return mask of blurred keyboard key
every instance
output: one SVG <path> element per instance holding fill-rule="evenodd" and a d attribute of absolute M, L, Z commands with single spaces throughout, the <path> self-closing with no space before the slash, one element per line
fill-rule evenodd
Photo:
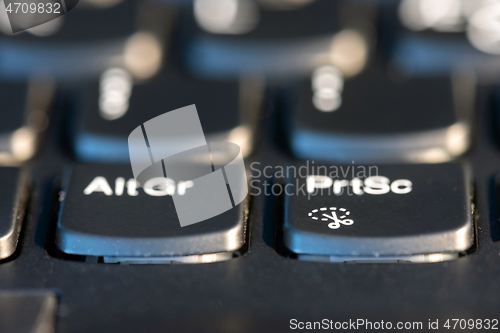
<path fill-rule="evenodd" d="M 291 179 L 285 205 L 284 244 L 301 259 L 341 262 L 369 261 L 394 262 L 402 261 L 419 262 L 441 261 L 457 258 L 460 252 L 469 249 L 473 244 L 473 229 L 470 174 L 459 164 L 363 166 L 359 165 L 324 165 L 307 163 L 307 178 Z M 301 192 L 302 186 L 308 190 Z M 291 192 L 295 188 L 299 191 Z"/>
<path fill-rule="evenodd" d="M 12 34 L 2 3 L 0 10 L 0 27 L 3 34 L 0 39 L 0 72 L 3 76 L 22 77 L 33 75 L 51 75 L 61 78 L 74 80 L 83 77 L 96 77 L 105 69 L 113 65 L 127 67 L 139 80 L 153 76 L 162 64 L 164 42 L 166 42 L 172 20 L 172 11 L 164 6 L 158 6 L 150 1 L 104 1 L 83 0 L 70 12 L 54 20 L 20 33 Z"/>
<path fill-rule="evenodd" d="M 90 83 L 79 89 L 74 105 L 76 115 L 71 132 L 76 159 L 84 161 L 129 163 L 128 136 L 139 124 L 169 111 L 193 104 L 197 107 L 203 129 L 208 141 L 229 141 L 238 144 L 245 156 L 251 151 L 257 112 L 259 112 L 262 95 L 262 84 L 251 80 L 236 80 L 214 81 L 194 79 L 175 66 L 168 66 L 158 76 L 147 82 L 134 84 L 130 75 L 122 69 L 114 68 L 103 73 L 99 82 Z"/>
<path fill-rule="evenodd" d="M 57 297 L 53 292 L 40 290 L 11 290 L 0 292 L 0 332 L 11 333 L 51 333 L 55 332 L 55 324 L 57 309 Z"/>
<path fill-rule="evenodd" d="M 63 190 L 64 196 L 59 215 L 56 238 L 58 247 L 65 253 L 84 256 L 103 257 L 104 262 L 115 263 L 160 263 L 183 262 L 187 263 L 208 262 L 231 259 L 236 251 L 244 246 L 246 234 L 246 203 L 244 202 L 221 214 L 199 223 L 181 227 L 171 195 L 173 191 L 182 191 L 180 184 L 166 187 L 143 185 L 147 190 L 138 187 L 133 177 L 131 167 L 118 165 L 77 165 L 66 178 Z"/>
<path fill-rule="evenodd" d="M 392 60 L 399 69 L 415 75 L 432 75 L 449 73 L 457 68 L 475 70 L 486 76 L 498 76 L 500 49 L 497 42 L 500 37 L 500 31 L 496 26 L 496 19 L 500 13 L 500 6 L 496 1 L 484 0 L 471 1 L 465 0 L 454 0 L 443 2 L 438 2 L 423 0 L 403 0 L 399 2 L 383 3 L 384 15 L 381 33 L 385 41 L 392 40 L 387 46 L 391 48 Z"/>
<path fill-rule="evenodd" d="M 348 162 L 354 161 L 358 163 L 395 162 L 430 163 L 448 161 L 465 152 L 470 145 L 471 117 L 474 109 L 475 91 L 474 78 L 460 75 L 449 77 L 424 77 L 408 78 L 389 75 L 376 68 L 372 68 L 358 76 L 346 80 L 332 67 L 322 67 L 312 74 L 311 80 L 305 81 L 285 93 L 285 107 L 289 111 L 284 122 L 288 126 L 290 147 L 294 155 L 303 158 L 314 158 Z"/>
<path fill-rule="evenodd" d="M 25 212 L 27 199 L 28 195 L 26 178 L 18 168 L 6 168 L 4 167 L 0 169 L 0 255 L 0 259 L 5 259 L 12 255 L 15 251 L 17 246 Z"/>
<path fill-rule="evenodd" d="M 364 32 L 353 29 L 345 28 L 341 25 L 341 5 L 339 1 L 329 0 L 310 1 L 290 10 L 275 10 L 271 1 L 259 1 L 260 7 L 253 1 L 225 1 L 195 0 L 192 12 L 184 13 L 184 24 L 191 28 L 187 33 L 185 58 L 188 66 L 195 75 L 213 77 L 236 77 L 241 74 L 256 74 L 271 77 L 287 77 L 308 74 L 317 66 L 331 64 L 336 66 L 348 75 L 353 75 L 364 67 L 368 56 L 370 42 Z M 281 1 L 274 1 L 275 6 Z"/>
<path fill-rule="evenodd" d="M 23 80 L 19 81 L 0 81 L 0 165 L 17 165 L 33 157 L 36 152 L 42 134 L 48 125 L 48 111 L 51 107 L 54 95 L 54 87 L 51 82 L 43 80 Z"/>

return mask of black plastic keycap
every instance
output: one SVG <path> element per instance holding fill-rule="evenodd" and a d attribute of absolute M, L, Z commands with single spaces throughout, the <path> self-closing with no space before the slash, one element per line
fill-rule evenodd
<path fill-rule="evenodd" d="M 459 252 L 469 249 L 473 244 L 473 228 L 470 180 L 469 175 L 460 164 L 372 166 L 348 165 L 326 165 L 307 163 L 309 172 L 307 178 L 289 179 L 292 185 L 288 190 L 285 206 L 284 243 L 293 252 L 306 259 L 315 257 L 333 261 L 350 261 L 366 259 L 379 260 L 439 261 L 457 257 Z"/>
<path fill-rule="evenodd" d="M 251 152 L 256 114 L 259 110 L 259 103 L 261 96 L 260 84 L 253 84 L 247 81 L 233 80 L 215 81 L 194 79 L 174 66 L 169 66 L 153 79 L 143 83 L 130 84 L 129 91 L 124 98 L 125 108 L 119 113 L 114 113 L 112 108 L 108 109 L 105 101 L 108 95 L 105 74 L 101 77 L 101 81 L 82 85 L 77 94 L 74 105 L 75 113 L 70 132 L 73 142 L 74 151 L 77 159 L 84 161 L 129 163 L 128 136 L 139 125 L 166 112 L 190 105 L 195 104 L 199 115 L 203 130 L 209 141 L 229 141 L 238 143 L 244 154 Z M 108 96 L 113 96 L 117 91 L 110 91 Z"/>
<path fill-rule="evenodd" d="M 271 76 L 295 76 L 310 72 L 318 62 L 328 61 L 334 36 L 342 29 L 340 22 L 340 3 L 335 0 L 318 0 L 290 10 L 272 10 L 264 5 L 260 7 L 256 5 L 248 7 L 240 6 L 234 14 L 233 24 L 226 24 L 229 18 L 210 15 L 211 12 L 202 8 L 195 3 L 194 10 L 190 8 L 184 15 L 187 33 L 185 33 L 185 61 L 194 74 L 209 77 L 237 77 L 242 74 L 255 73 Z M 224 20 L 221 24 L 217 19 Z"/>
<path fill-rule="evenodd" d="M 162 49 L 172 22 L 171 11 L 164 6 L 155 5 L 154 2 L 131 0 L 127 1 L 116 1 L 103 3 L 87 1 L 80 1 L 78 5 L 66 14 L 46 23 L 13 35 L 5 18 L 0 17 L 3 21 L 0 37 L 0 72 L 3 76 L 14 77 L 28 77 L 32 75 L 49 75 L 68 80 L 98 76 L 102 70 L 113 64 L 132 67 L 138 72 L 148 66 L 158 67 L 162 57 Z M 148 49 L 144 54 L 139 52 L 144 49 Z"/>
<path fill-rule="evenodd" d="M 136 262 L 143 263 L 179 261 L 218 261 L 217 257 L 228 259 L 245 244 L 246 222 L 246 209 L 245 202 L 217 216 L 189 226 L 181 227 L 176 212 L 172 197 L 164 192 L 156 195 L 146 194 L 142 188 L 137 188 L 130 166 L 106 165 L 78 165 L 66 176 L 63 189 L 64 197 L 61 206 L 57 228 L 57 246 L 65 253 L 84 256 L 103 257 L 105 262 Z"/>
<path fill-rule="evenodd" d="M 284 125 L 288 134 L 291 151 L 297 156 L 303 158 L 314 158 L 345 162 L 365 163 L 378 162 L 396 162 L 431 163 L 447 161 L 461 154 L 468 149 L 470 143 L 471 117 L 474 107 L 475 88 L 466 78 L 438 77 L 392 77 L 380 69 L 372 68 L 357 76 L 346 79 L 338 75 L 334 69 L 325 67 L 314 74 L 311 78 L 289 89 L 285 95 L 285 105 L 288 112 L 284 120 Z"/>

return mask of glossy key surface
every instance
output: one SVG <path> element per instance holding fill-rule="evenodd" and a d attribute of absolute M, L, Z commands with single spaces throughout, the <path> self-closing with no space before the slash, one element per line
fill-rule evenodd
<path fill-rule="evenodd" d="M 394 77 L 378 68 L 369 69 L 357 76 L 347 79 L 339 77 L 340 83 L 328 85 L 328 81 L 316 81 L 332 79 L 333 75 L 327 68 L 323 73 L 319 72 L 286 92 L 284 100 L 287 111 L 283 125 L 288 133 L 291 151 L 296 155 L 303 158 L 317 158 L 348 162 L 439 162 L 449 160 L 463 153 L 470 145 L 471 117 L 474 106 L 475 87 L 466 79 L 448 76 L 438 77 Z"/>
<path fill-rule="evenodd" d="M 245 155 L 252 150 L 256 116 L 259 111 L 262 92 L 260 85 L 240 80 L 232 80 L 216 81 L 195 79 L 177 67 L 173 65 L 162 70 L 160 74 L 149 81 L 135 84 L 126 82 L 129 90 L 124 98 L 124 109 L 118 113 L 106 106 L 106 99 L 113 94 L 121 92 L 105 88 L 105 79 L 82 85 L 76 91 L 73 106 L 74 116 L 70 124 L 70 134 L 73 138 L 74 153 L 78 159 L 84 161 L 107 162 L 111 161 L 129 163 L 128 144 L 128 136 L 139 125 L 157 116 L 182 107 L 195 104 L 198 112 L 203 130 L 209 141 L 231 141 L 239 144 Z"/>
<path fill-rule="evenodd" d="M 57 246 L 65 253 L 87 256 L 106 257 L 110 260 L 117 257 L 122 258 L 153 260 L 157 257 L 173 257 L 233 252 L 240 249 L 246 243 L 246 207 L 244 202 L 220 215 L 192 225 L 181 227 L 172 198 L 165 190 L 159 190 L 147 195 L 142 188 L 137 188 L 130 167 L 113 165 L 81 165 L 75 167 L 67 176 L 63 190 L 64 194 L 57 226 Z M 97 181 L 101 185 L 94 187 L 90 184 Z"/>
<path fill-rule="evenodd" d="M 308 191 L 294 192 L 286 197 L 285 209 L 284 240 L 286 246 L 292 251 L 299 254 L 333 256 L 368 257 L 400 256 L 465 251 L 473 244 L 473 229 L 470 182 L 469 175 L 460 164 L 380 166 L 332 165 L 311 165 L 307 178 L 298 180 L 297 189 L 304 185 Z"/>

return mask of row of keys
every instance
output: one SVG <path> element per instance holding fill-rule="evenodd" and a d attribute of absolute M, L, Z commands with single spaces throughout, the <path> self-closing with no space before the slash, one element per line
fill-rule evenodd
<path fill-rule="evenodd" d="M 237 77 L 243 73 L 255 72 L 283 75 L 309 73 L 314 66 L 334 63 L 342 68 L 362 65 L 364 57 L 354 65 L 341 53 L 353 43 L 357 51 L 360 47 L 365 55 L 367 46 L 359 34 L 353 33 L 341 34 L 343 28 L 340 22 L 340 1 L 320 0 L 289 10 L 276 10 L 276 6 L 258 6 L 251 0 L 244 5 L 235 2 L 197 1 L 191 6 L 176 8 L 156 1 L 115 1 L 102 5 L 90 0 L 82 0 L 76 8 L 67 14 L 40 26 L 12 35 L 4 7 L 0 8 L 0 30 L 3 34 L 0 39 L 2 63 L 0 71 L 4 76 L 23 77 L 38 74 L 53 75 L 61 79 L 71 79 L 97 76 L 109 66 L 124 66 L 139 79 L 145 79 L 154 75 L 165 58 L 163 51 L 169 45 L 174 21 L 178 24 L 176 37 L 182 40 L 181 52 L 188 67 L 199 75 Z M 295 24 L 303 19 L 315 24 Z M 36 61 L 32 60 L 32 54 L 37 54 Z"/>
<path fill-rule="evenodd" d="M 245 33 L 233 34 L 210 31 L 204 28 L 197 7 L 180 9 L 182 42 L 176 43 L 192 72 L 187 73 L 173 56 L 161 67 L 163 54 L 146 59 L 104 52 L 114 61 L 105 60 L 93 71 L 83 66 L 70 66 L 91 75 L 87 81 L 76 84 L 72 95 L 71 120 L 69 126 L 74 155 L 79 161 L 125 163 L 129 161 L 126 138 L 135 126 L 164 112 L 195 103 L 198 108 L 205 132 L 210 140 L 237 142 L 246 155 L 252 150 L 258 116 L 262 111 L 263 85 L 261 80 L 240 78 L 241 73 L 255 73 L 254 69 L 243 68 L 262 61 L 258 66 L 263 72 L 270 73 L 274 70 L 290 74 L 295 70 L 301 73 L 295 83 L 283 89 L 283 126 L 288 135 L 288 145 L 294 155 L 301 158 L 318 158 L 337 162 L 432 163 L 449 161 L 464 153 L 470 146 L 471 120 L 474 107 L 475 84 L 473 75 L 451 75 L 417 78 L 388 73 L 379 64 L 382 59 L 373 59 L 374 64 L 369 64 L 370 34 L 355 31 L 340 23 L 340 19 L 316 14 L 326 12 L 340 12 L 348 22 L 352 13 L 337 1 L 316 1 L 289 11 L 276 11 L 260 8 L 259 24 Z M 89 4 L 79 11 L 69 13 L 67 27 L 51 34 L 42 45 L 55 52 L 70 39 L 77 45 L 88 41 L 88 36 L 72 37 L 86 18 L 95 16 L 95 29 L 101 29 L 110 23 L 103 19 L 113 12 L 123 18 L 114 30 L 105 29 L 102 45 L 112 45 L 103 40 L 126 40 L 153 55 L 169 38 L 169 28 L 151 21 L 142 27 L 135 24 L 138 13 L 155 11 L 150 3 L 123 2 L 101 8 Z M 22 104 L 31 105 L 21 96 L 12 112 L 0 116 L 16 122 L 8 128 L 2 129 L 1 164 L 23 161 L 34 155 L 39 130 L 25 130 L 29 116 L 20 121 Z M 295 60 L 286 60 L 287 56 L 299 54 L 289 51 L 295 47 L 303 50 L 314 36 L 327 36 L 328 42 L 349 53 L 335 58 L 331 53 L 328 61 L 307 61 L 306 56 L 300 56 L 300 68 Z M 213 68 L 220 74 L 217 81 L 200 79 L 192 76 L 210 76 L 211 66 L 203 62 L 214 58 L 223 66 L 236 66 L 232 69 Z M 31 32 L 4 38 L 7 44 L 25 43 L 32 45 L 37 38 Z M 289 24 L 299 17 L 328 17 L 326 21 L 316 20 L 313 26 Z M 40 110 L 46 110 L 39 106 L 33 119 L 38 119 L 41 127 L 46 123 Z M 370 17 L 370 12 L 357 9 L 351 12 L 364 14 L 363 18 Z M 317 60 L 323 51 L 315 51 L 308 55 Z M 337 59 L 357 59 L 358 63 L 343 63 Z M 274 48 L 284 54 L 270 52 L 269 37 Z M 210 57 L 203 50 L 226 55 Z M 48 57 L 64 68 L 55 55 Z M 162 5 L 161 18 L 169 17 Z M 271 30 L 269 21 L 280 28 Z M 94 56 L 85 59 L 105 59 Z M 66 68 L 60 72 L 72 73 Z M 138 56 L 143 53 L 129 52 Z"/>
<path fill-rule="evenodd" d="M 46 39 L 43 65 L 22 60 L 39 47 L 32 31 L 1 40 L 6 59 L 17 59 L 4 69 L 5 74 L 22 77 L 42 67 L 55 76 L 70 73 L 72 77 L 90 76 L 88 84 L 79 84 L 73 91 L 71 137 L 76 158 L 81 161 L 129 163 L 127 137 L 136 126 L 169 110 L 196 103 L 207 136 L 211 139 L 237 142 L 246 154 L 252 150 L 256 115 L 260 111 L 263 92 L 259 80 L 241 79 L 238 75 L 259 72 L 304 77 L 312 73 L 312 77 L 283 90 L 284 122 L 290 148 L 295 156 L 343 162 L 448 162 L 468 150 L 475 89 L 469 78 L 449 76 L 422 78 L 392 76 L 369 63 L 373 41 L 365 29 L 357 30 L 319 13 L 341 11 L 337 1 L 319 0 L 291 11 L 271 11 L 259 7 L 255 25 L 245 31 L 222 31 L 213 25 L 199 1 L 187 11 L 181 10 L 183 59 L 192 73 L 187 75 L 173 59 L 163 65 L 163 48 L 168 40 L 169 28 L 161 24 L 168 15 L 162 12 L 161 19 L 135 24 L 138 13 L 147 9 L 135 2 L 124 2 L 106 9 L 85 8 L 96 15 L 92 29 L 106 31 L 101 42 L 90 41 L 87 35 L 74 39 L 72 25 L 86 21 L 85 12 L 72 11 L 65 22 Z M 308 198 L 289 204 L 302 196 L 287 196 L 283 235 L 285 246 L 301 259 L 336 260 L 382 256 L 418 260 L 410 256 L 421 255 L 454 256 L 472 246 L 472 220 L 470 215 L 469 180 L 457 165 L 445 164 L 437 166 L 409 165 L 384 169 L 382 175 L 336 179 L 311 172 L 303 182 L 314 189 L 333 189 L 322 201 Z M 57 238 L 58 247 L 65 253 L 91 257 L 102 257 L 105 262 L 197 262 L 232 258 L 247 242 L 246 203 L 212 220 L 184 228 L 179 228 L 169 193 L 155 189 L 144 193 L 131 178 L 129 166 L 78 166 L 65 179 Z M 22 161 L 32 157 L 50 100 L 48 92 L 42 94 L 42 107 L 35 107 L 21 86 L 21 95 L 7 94 L 16 103 L 13 108 L 27 110 L 28 115 L 22 119 L 19 112 L 2 123 L 2 150 L 8 158 L 3 164 Z M 438 199 L 450 197 L 464 209 L 450 206 L 457 218 L 435 230 L 432 225 L 417 221 L 409 225 L 388 216 L 408 200 L 418 202 L 419 197 L 435 210 Z M 371 216 L 365 210 L 387 205 L 389 211 L 383 211 L 384 221 L 394 221 L 377 227 L 381 234 L 369 240 L 363 232 L 371 226 Z M 10 217 L 3 247 L 10 254 L 14 249 L 20 222 Z M 103 29 L 111 24 L 101 10 L 121 18 L 113 30 Z M 439 194 L 440 198 L 423 195 L 424 174 L 426 184 L 435 184 L 425 190 Z M 61 56 L 61 48 L 76 56 L 69 65 Z M 294 22 L 305 17 L 315 25 L 301 25 Z M 355 193 L 346 201 L 341 201 L 343 190 Z M 463 186 L 454 186 L 457 197 L 447 192 L 454 182 Z M 450 181 L 431 178 L 440 174 L 452 177 Z M 423 236 L 429 246 L 423 249 L 419 245 Z M 192 76 L 217 77 L 217 82 Z M 138 49 L 148 49 L 146 60 Z M 304 201 L 305 212 L 296 211 Z M 350 241 L 364 238 L 363 244 Z M 341 204 L 329 203 L 332 197 Z M 451 221 L 438 214 L 441 221 Z M 310 20 L 316 16 L 327 20 Z"/>
<path fill-rule="evenodd" d="M 356 163 L 389 162 L 432 163 L 449 161 L 464 153 L 470 146 L 471 127 L 475 103 L 475 83 L 473 78 L 464 76 L 419 78 L 394 78 L 374 68 L 344 82 L 333 67 L 321 67 L 309 80 L 304 80 L 283 89 L 282 105 L 285 109 L 282 125 L 286 131 L 291 152 L 297 157 Z M 264 88 L 261 81 L 249 79 L 212 81 L 194 78 L 174 66 L 166 67 L 153 80 L 135 84 L 127 72 L 119 68 L 111 68 L 102 75 L 100 80 L 90 81 L 73 90 L 70 107 L 71 115 L 68 126 L 75 157 L 80 161 L 129 163 L 127 137 L 137 125 L 164 113 L 193 103 L 197 105 L 204 130 L 210 141 L 228 141 L 238 143 L 246 156 L 252 151 L 259 115 L 263 110 L 262 100 Z M 40 138 L 48 123 L 48 114 L 54 94 L 52 86 L 46 82 L 4 81 L 0 97 L 6 110 L 0 114 L 0 163 L 4 165 L 19 163 L 33 157 Z M 337 94 L 331 91 L 336 84 L 340 87 Z"/>
<path fill-rule="evenodd" d="M 427 0 L 406 0 L 376 4 L 372 2 L 350 2 L 333 0 L 297 1 L 276 0 L 216 1 L 205 0 L 183 1 L 188 6 L 174 6 L 175 1 L 108 1 L 101 4 L 91 0 L 82 0 L 76 8 L 67 14 L 47 23 L 12 36 L 4 6 L 0 7 L 0 58 L 0 73 L 5 76 L 24 77 L 36 74 L 48 74 L 67 79 L 97 76 L 111 66 L 124 66 L 139 79 L 149 78 L 155 74 L 165 59 L 164 49 L 171 44 L 172 31 L 176 32 L 176 38 L 182 40 L 178 54 L 182 54 L 183 61 L 194 74 L 212 78 L 229 77 L 234 78 L 244 74 L 264 74 L 273 78 L 309 75 L 315 68 L 325 65 L 333 65 L 347 76 L 355 75 L 366 65 L 377 39 L 377 35 L 391 62 L 404 71 L 414 74 L 447 74 L 458 67 L 478 69 L 484 74 L 495 70 L 499 51 L 495 41 L 499 33 L 494 25 L 495 15 L 500 8 L 492 1 L 476 1 L 452 0 L 435 8 Z M 380 20 L 379 31 L 374 28 Z"/>
<path fill-rule="evenodd" d="M 295 156 L 345 162 L 369 163 L 373 162 L 396 163 L 433 163 L 451 161 L 469 149 L 471 138 L 471 127 L 475 103 L 475 83 L 473 78 L 465 76 L 418 78 L 394 78 L 375 68 L 353 78 L 344 81 L 333 67 L 325 66 L 316 71 L 310 80 L 304 80 L 283 89 L 282 100 L 284 118 L 281 125 L 287 133 L 290 149 Z M 259 81 L 245 80 L 214 81 L 195 79 L 173 68 L 166 67 L 154 80 L 128 87 L 125 105 L 119 113 L 111 106 L 107 110 L 106 93 L 102 87 L 106 87 L 106 77 L 78 92 L 78 97 L 74 99 L 76 117 L 72 126 L 73 144 L 76 157 L 81 161 L 102 162 L 129 162 L 127 138 L 131 131 L 139 124 L 163 113 L 193 103 L 197 105 L 205 132 L 211 140 L 216 138 L 238 143 L 246 154 L 252 150 L 258 115 L 262 112 L 263 87 Z M 339 85 L 339 93 L 332 93 L 334 85 Z M 155 102 L 148 108 L 142 107 L 151 102 Z"/>
<path fill-rule="evenodd" d="M 294 155 L 303 158 L 318 158 L 327 160 L 364 163 L 375 162 L 395 162 L 430 163 L 449 161 L 462 154 L 469 148 L 472 120 L 475 102 L 475 86 L 473 78 L 462 76 L 422 78 L 394 78 L 374 68 L 344 82 L 335 69 L 327 66 L 315 72 L 310 80 L 304 80 L 283 89 L 282 104 L 286 111 L 282 125 L 286 130 L 290 147 Z M 155 79 L 141 83 L 135 83 L 124 69 L 112 68 L 104 73 L 99 80 L 80 85 L 73 93 L 69 131 L 76 158 L 81 161 L 129 163 L 127 139 L 131 131 L 139 124 L 163 113 L 193 103 L 197 105 L 205 132 L 211 141 L 230 141 L 239 144 L 245 155 L 252 151 L 258 116 L 262 112 L 263 86 L 261 81 L 249 79 L 213 81 L 193 78 L 176 67 L 165 67 Z M 6 111 L 0 114 L 1 126 L 0 163 L 4 165 L 22 162 L 34 156 L 41 134 L 48 124 L 48 114 L 55 91 L 48 82 L 4 81 L 0 96 Z M 338 94 L 332 93 L 334 85 L 340 86 Z"/>
<path fill-rule="evenodd" d="M 338 262 L 350 261 L 409 262 L 429 262 L 455 259 L 474 245 L 474 227 L 470 172 L 459 164 L 372 166 L 311 164 L 307 163 L 290 166 L 287 171 L 307 169 L 307 174 L 291 173 L 283 188 L 285 199 L 282 238 L 291 255 L 299 259 Z M 181 227 L 172 198 L 172 193 L 192 190 L 171 182 L 166 178 L 153 178 L 154 185 L 140 188 L 133 178 L 129 167 L 118 165 L 77 165 L 66 173 L 61 193 L 56 235 L 56 245 L 63 253 L 87 257 L 89 261 L 101 260 L 106 263 L 196 263 L 228 260 L 244 252 L 248 246 L 248 199 L 223 213 L 198 223 Z M 0 252 L 3 259 L 15 252 L 27 196 L 26 180 L 17 168 L 2 168 L 0 172 L 2 190 Z"/>

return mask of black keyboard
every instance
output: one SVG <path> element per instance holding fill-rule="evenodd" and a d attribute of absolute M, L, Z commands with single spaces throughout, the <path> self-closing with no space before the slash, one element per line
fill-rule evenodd
<path fill-rule="evenodd" d="M 500 324 L 500 125 L 499 116 L 500 30 L 496 21 L 500 7 L 495 1 L 438 0 L 369 1 L 365 0 L 83 0 L 61 3 L 66 14 L 16 34 L 9 27 L 9 0 L 0 9 L 0 332 L 281 332 L 309 330 L 360 330 L 463 331 L 499 330 Z"/>

